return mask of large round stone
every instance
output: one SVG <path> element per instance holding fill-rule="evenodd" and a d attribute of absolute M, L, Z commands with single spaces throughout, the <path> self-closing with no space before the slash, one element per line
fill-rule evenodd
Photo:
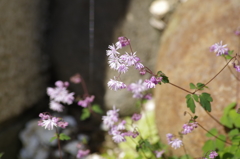
<path fill-rule="evenodd" d="M 235 51 L 235 53 L 239 51 L 239 38 L 234 34 L 234 30 L 239 26 L 240 4 L 238 0 L 233 0 L 229 1 L 223 0 L 213 0 L 211 1 L 188 1 L 177 8 L 168 25 L 161 40 L 161 45 L 158 58 L 157 69 L 163 71 L 169 77 L 170 82 L 189 90 L 189 83 L 206 83 L 215 75 L 216 75 L 227 62 L 221 57 L 217 57 L 215 53 L 209 52 L 209 47 L 213 44 L 222 40 L 224 44 L 228 44 L 228 48 Z M 168 84 L 160 85 L 155 91 L 156 103 L 156 120 L 159 133 L 162 141 L 166 143 L 166 134 L 169 133 L 177 134 L 182 129 L 182 125 L 190 119 L 189 115 L 184 116 L 184 111 L 190 112 L 186 105 L 185 98 L 186 92 Z M 210 93 L 213 98 L 212 109 L 211 115 L 220 120 L 223 113 L 223 109 L 230 103 L 236 101 L 237 87 L 237 81 L 232 73 L 227 68 L 208 85 L 209 89 L 204 91 Z M 206 132 L 202 128 L 198 127 L 195 131 L 185 136 L 183 140 L 187 153 L 195 157 L 199 157 L 203 154 L 201 150 L 206 138 L 205 136 Z M 216 128 L 223 134 L 225 129 L 215 121 L 205 112 L 201 106 L 197 105 L 195 115 L 199 116 L 198 122 L 207 129 Z M 170 147 L 171 153 L 178 155 L 184 155 L 183 148 L 175 150 Z M 235 75 L 238 73 L 233 69 Z"/>

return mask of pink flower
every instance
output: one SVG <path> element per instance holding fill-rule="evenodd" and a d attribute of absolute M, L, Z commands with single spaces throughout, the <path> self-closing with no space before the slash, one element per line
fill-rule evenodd
<path fill-rule="evenodd" d="M 121 56 L 120 57 L 120 58 L 123 62 L 124 63 L 128 66 L 132 66 L 136 64 L 138 62 L 139 58 L 137 57 L 136 56 L 136 52 L 132 53 L 129 53 L 125 52 L 127 53 Z"/>
<path fill-rule="evenodd" d="M 143 82 L 142 84 L 142 80 L 139 80 L 139 81 L 135 83 L 131 83 L 131 84 L 127 86 L 129 87 L 127 87 L 129 91 L 131 91 L 133 94 L 133 98 L 143 98 L 143 92 L 149 89 L 147 87 Z"/>
<path fill-rule="evenodd" d="M 173 134 L 170 133 L 166 134 L 166 135 L 168 143 L 169 145 L 173 137 Z"/>
<path fill-rule="evenodd" d="M 64 106 L 59 103 L 55 101 L 51 101 L 49 105 L 50 105 L 50 109 L 51 109 L 58 112 L 62 112 L 64 107 L 62 107 Z"/>
<path fill-rule="evenodd" d="M 132 120 L 137 121 L 141 119 L 142 115 L 140 114 L 138 114 L 134 113 L 132 117 Z"/>
<path fill-rule="evenodd" d="M 124 47 L 130 44 L 130 39 L 128 39 L 125 37 L 119 37 L 118 40 L 119 40 L 116 44 L 117 48 L 120 49 L 123 47 Z"/>
<path fill-rule="evenodd" d="M 160 151 L 154 151 L 154 153 L 155 153 L 157 158 L 163 157 L 162 156 L 162 154 L 166 151 L 164 150 Z"/>
<path fill-rule="evenodd" d="M 148 79 L 144 81 L 144 85 L 149 89 L 151 88 L 155 88 L 155 86 L 156 84 L 150 80 L 149 81 Z"/>
<path fill-rule="evenodd" d="M 197 122 L 193 122 L 193 123 L 184 124 L 183 127 L 182 135 L 183 134 L 187 134 L 191 132 L 196 128 L 197 128 Z"/>
<path fill-rule="evenodd" d="M 216 54 L 216 56 L 220 56 L 226 54 L 228 54 L 228 48 L 224 48 L 228 45 L 224 44 L 226 45 L 222 45 L 222 41 L 218 42 L 220 43 L 216 43 L 210 47 L 210 52 L 215 52 Z"/>
<path fill-rule="evenodd" d="M 92 95 L 91 97 L 87 97 L 83 100 L 81 100 L 78 102 L 78 106 L 79 105 L 83 107 L 87 107 L 90 103 L 92 103 L 95 97 L 95 96 Z"/>
<path fill-rule="evenodd" d="M 106 51 L 107 56 L 118 56 L 116 55 L 120 54 L 117 50 L 119 49 L 115 48 L 114 43 L 113 45 L 109 45 L 109 47 L 107 48 L 111 49 Z"/>
<path fill-rule="evenodd" d="M 209 158 L 212 159 L 213 159 L 218 156 L 217 152 L 215 151 L 211 151 L 210 155 L 209 153 Z"/>
<path fill-rule="evenodd" d="M 116 91 L 120 89 L 125 89 L 126 87 L 126 86 L 123 82 L 111 79 L 110 80 L 108 83 L 108 87 L 112 90 Z"/>
<path fill-rule="evenodd" d="M 235 65 L 237 64 L 233 63 L 233 68 L 235 68 L 237 72 L 240 72 L 240 65 Z"/>
<path fill-rule="evenodd" d="M 175 149 L 179 148 L 183 145 L 181 140 L 177 138 L 171 141 L 170 142 L 169 144 Z"/>
<path fill-rule="evenodd" d="M 112 140 L 113 138 L 113 141 L 117 143 L 124 142 L 126 141 L 125 137 L 120 133 L 122 132 L 116 131 L 113 135 Z"/>
<path fill-rule="evenodd" d="M 60 118 L 54 117 L 46 113 L 40 113 L 39 116 L 41 118 L 38 122 L 38 126 L 44 127 L 44 128 L 49 130 L 53 130 L 54 127 L 58 127 L 65 128 L 68 124 L 69 123 L 65 122 Z"/>
<path fill-rule="evenodd" d="M 78 150 L 77 156 L 75 157 L 80 158 L 87 156 L 90 152 L 90 150 L 84 150 L 86 151 L 82 150 Z"/>
<path fill-rule="evenodd" d="M 76 74 L 70 78 L 70 81 L 73 83 L 77 84 L 81 82 L 81 78 L 80 74 L 76 73 L 78 74 Z"/>

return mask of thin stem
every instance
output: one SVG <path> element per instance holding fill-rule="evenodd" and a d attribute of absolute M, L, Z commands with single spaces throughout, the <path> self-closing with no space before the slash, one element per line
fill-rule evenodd
<path fill-rule="evenodd" d="M 84 80 L 80 74 L 81 82 L 84 92 L 84 97 L 87 97 L 89 95 L 88 92 L 85 81 Z"/>
<path fill-rule="evenodd" d="M 202 88 L 206 86 L 214 79 L 225 69 L 232 60 L 232 59 L 236 58 L 236 55 L 228 61 L 226 65 L 225 63 L 225 66 L 213 77 L 205 84 L 201 87 L 193 92 L 192 94 L 194 94 Z"/>
<path fill-rule="evenodd" d="M 62 159 L 62 152 L 60 143 L 59 134 L 57 128 L 55 128 L 58 142 L 58 147 L 59 151 L 60 159 Z"/>
<path fill-rule="evenodd" d="M 181 87 L 174 84 L 170 82 L 169 83 L 169 84 L 178 88 L 188 93 L 193 94 L 195 94 Z"/>
<path fill-rule="evenodd" d="M 207 132 L 213 136 L 217 139 L 221 141 L 230 145 L 231 145 L 233 144 L 223 140 L 210 132 L 206 129 L 200 124 L 198 123 L 199 126 Z"/>
<path fill-rule="evenodd" d="M 188 159 L 190 158 L 188 156 L 187 153 L 186 149 L 183 143 L 183 147 L 185 155 L 187 158 Z"/>
<path fill-rule="evenodd" d="M 216 121 L 219 125 L 223 126 L 225 125 L 221 124 L 219 120 L 218 120 L 207 111 L 205 109 L 205 111 L 212 119 Z"/>

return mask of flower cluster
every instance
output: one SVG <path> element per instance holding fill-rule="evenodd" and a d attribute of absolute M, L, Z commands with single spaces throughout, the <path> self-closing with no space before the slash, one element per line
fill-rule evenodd
<path fill-rule="evenodd" d="M 44 128 L 49 130 L 53 130 L 54 127 L 58 127 L 65 128 L 67 125 L 68 127 L 68 122 L 63 121 L 63 119 L 62 118 L 54 117 L 47 113 L 40 113 L 39 116 L 41 118 L 38 122 L 38 126 L 40 126 L 44 127 Z"/>
<path fill-rule="evenodd" d="M 191 133 L 196 127 L 197 129 L 198 124 L 197 126 L 197 122 L 191 122 L 193 123 L 188 123 L 183 125 L 183 129 L 182 134 L 187 135 L 185 134 Z"/>
<path fill-rule="evenodd" d="M 120 73 L 122 74 L 126 73 L 129 69 L 130 66 L 134 66 L 137 70 L 141 71 L 144 67 L 142 63 L 140 63 L 140 58 L 136 56 L 136 52 L 126 53 L 122 55 L 118 52 L 118 50 L 128 45 L 130 45 L 130 40 L 124 37 L 119 37 L 118 39 L 119 41 L 115 44 L 109 45 L 109 50 L 106 51 L 106 55 L 108 56 L 108 61 L 110 68 L 116 70 Z M 119 81 L 114 78 L 115 79 L 110 79 L 110 81 L 108 83 L 109 88 L 116 91 L 117 90 L 126 88 L 126 86 L 123 82 Z"/>
<path fill-rule="evenodd" d="M 148 88 L 146 85 L 146 84 L 143 83 L 142 80 L 139 80 L 139 81 L 135 83 L 131 83 L 131 84 L 127 86 L 127 89 L 133 93 L 133 98 L 137 98 L 142 99 L 140 98 L 144 98 L 147 96 L 144 96 L 143 92 L 149 89 Z"/>
<path fill-rule="evenodd" d="M 228 48 L 224 48 L 228 45 L 224 44 L 226 45 L 222 45 L 222 41 L 221 41 L 218 43 L 213 44 L 210 48 L 210 52 L 215 52 L 216 54 L 216 56 L 227 55 L 228 53 Z"/>
<path fill-rule="evenodd" d="M 119 109 L 116 109 L 114 105 L 113 110 L 111 110 L 107 111 L 107 115 L 102 117 L 103 123 L 104 124 L 109 128 L 109 134 L 113 136 L 112 138 L 114 142 L 118 143 L 126 141 L 125 137 L 127 136 L 129 137 L 136 138 L 139 134 L 136 130 L 132 131 L 127 131 L 125 125 L 126 125 L 126 121 L 124 120 L 119 120 L 119 115 L 118 113 Z M 136 122 L 138 120 L 142 117 L 138 114 L 137 116 L 136 113 L 134 117 L 133 117 Z"/>
<path fill-rule="evenodd" d="M 215 151 L 211 151 L 209 155 L 209 158 L 212 159 L 213 159 L 218 156 L 217 152 Z"/>
<path fill-rule="evenodd" d="M 183 145 L 182 140 L 181 140 L 177 138 L 175 138 L 173 134 L 168 133 L 166 136 L 167 138 L 168 144 L 170 145 L 175 149 L 179 148 Z"/>
<path fill-rule="evenodd" d="M 50 109 L 54 110 L 55 111 L 62 112 L 63 110 L 63 105 L 61 103 L 70 105 L 71 104 L 73 103 L 74 97 L 74 93 L 69 93 L 67 89 L 67 88 L 69 85 L 69 83 L 67 82 L 58 81 L 56 82 L 55 83 L 55 88 L 48 87 L 47 89 L 47 93 L 50 97 L 51 101 L 50 102 Z"/>
<path fill-rule="evenodd" d="M 81 100 L 78 102 L 78 106 L 79 105 L 83 107 L 87 107 L 90 103 L 92 103 L 95 97 L 93 94 L 91 97 L 87 97 L 83 100 Z"/>
<path fill-rule="evenodd" d="M 162 77 L 157 77 L 153 76 L 149 79 L 145 80 L 144 86 L 145 84 L 147 88 L 155 88 L 155 87 L 158 83 L 162 81 Z"/>

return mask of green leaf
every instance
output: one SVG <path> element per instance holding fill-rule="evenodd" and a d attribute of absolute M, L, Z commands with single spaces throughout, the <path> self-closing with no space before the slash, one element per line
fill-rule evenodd
<path fill-rule="evenodd" d="M 232 128 L 233 127 L 233 123 L 232 120 L 229 115 L 230 110 L 232 110 L 236 105 L 236 103 L 234 102 L 228 105 L 228 106 L 224 108 L 223 112 L 223 116 L 221 117 L 220 122 L 225 126 L 229 128 Z"/>
<path fill-rule="evenodd" d="M 211 103 L 209 103 L 213 101 L 213 100 L 210 94 L 206 93 L 201 93 L 203 94 L 199 95 L 200 100 L 200 104 L 203 108 L 209 112 L 211 112 Z"/>
<path fill-rule="evenodd" d="M 56 139 L 57 139 L 57 136 L 53 136 L 50 140 L 50 142 L 51 142 Z"/>
<path fill-rule="evenodd" d="M 191 112 L 194 113 L 195 113 L 195 108 L 196 106 L 193 99 L 189 93 L 185 98 L 186 98 L 187 107 L 190 108 Z"/>
<path fill-rule="evenodd" d="M 190 89 L 196 89 L 196 86 L 192 83 L 190 83 Z"/>
<path fill-rule="evenodd" d="M 4 154 L 4 152 L 1 152 L 0 155 L 0 159 Z"/>
<path fill-rule="evenodd" d="M 234 129 L 232 130 L 228 133 L 229 138 L 230 137 L 233 137 L 237 135 L 239 135 L 239 130 L 238 129 Z"/>
<path fill-rule="evenodd" d="M 194 116 L 193 119 L 197 119 L 198 117 L 199 116 Z"/>
<path fill-rule="evenodd" d="M 81 115 L 80 120 L 84 120 L 90 117 L 90 110 L 89 112 L 88 108 L 84 108 Z"/>
<path fill-rule="evenodd" d="M 225 159 L 231 159 L 235 156 L 234 155 L 228 152 L 224 153 L 222 158 Z"/>
<path fill-rule="evenodd" d="M 161 82 L 165 83 L 169 83 L 169 79 L 168 78 L 162 71 L 158 71 L 157 76 L 158 77 L 162 77 L 162 81 L 158 83 L 161 84 Z"/>
<path fill-rule="evenodd" d="M 99 105 L 93 105 L 92 108 L 93 111 L 100 114 L 103 114 L 103 112 Z"/>
<path fill-rule="evenodd" d="M 226 116 L 222 116 L 220 120 L 221 123 L 225 126 L 229 128 L 233 128 L 233 124 L 229 116 L 227 114 Z"/>
<path fill-rule="evenodd" d="M 226 136 L 222 135 L 220 135 L 217 137 L 221 139 L 222 140 L 216 139 L 216 148 L 220 151 L 224 149 L 225 143 L 224 141 L 226 141 Z"/>
<path fill-rule="evenodd" d="M 195 101 L 198 102 L 200 101 L 198 99 L 200 98 L 195 94 L 192 95 L 192 96 Z"/>
<path fill-rule="evenodd" d="M 206 84 L 201 83 L 197 83 L 197 89 L 199 90 L 203 90 L 205 88 L 209 88 L 204 85 Z"/>
<path fill-rule="evenodd" d="M 209 150 L 214 150 L 215 148 L 215 142 L 212 140 L 208 140 L 204 143 L 204 147 L 203 145 L 202 149 L 204 152 L 205 153 L 209 152 Z"/>
<path fill-rule="evenodd" d="M 63 133 L 62 132 L 59 136 L 59 139 L 62 140 L 70 140 L 71 138 Z"/>
<path fill-rule="evenodd" d="M 231 119 L 231 120 L 236 127 L 239 128 L 240 128 L 240 114 L 237 113 L 235 109 L 233 109 L 229 111 L 229 116 Z"/>
<path fill-rule="evenodd" d="M 165 83 L 169 83 L 169 80 L 167 76 L 163 75 L 160 77 L 162 77 L 162 81 L 161 82 Z"/>
<path fill-rule="evenodd" d="M 218 135 L 218 132 L 216 128 L 213 128 L 211 130 L 209 130 L 209 132 L 206 134 L 207 137 L 213 137 L 213 135 L 217 136 Z M 212 135 L 212 134 L 214 134 Z"/>

